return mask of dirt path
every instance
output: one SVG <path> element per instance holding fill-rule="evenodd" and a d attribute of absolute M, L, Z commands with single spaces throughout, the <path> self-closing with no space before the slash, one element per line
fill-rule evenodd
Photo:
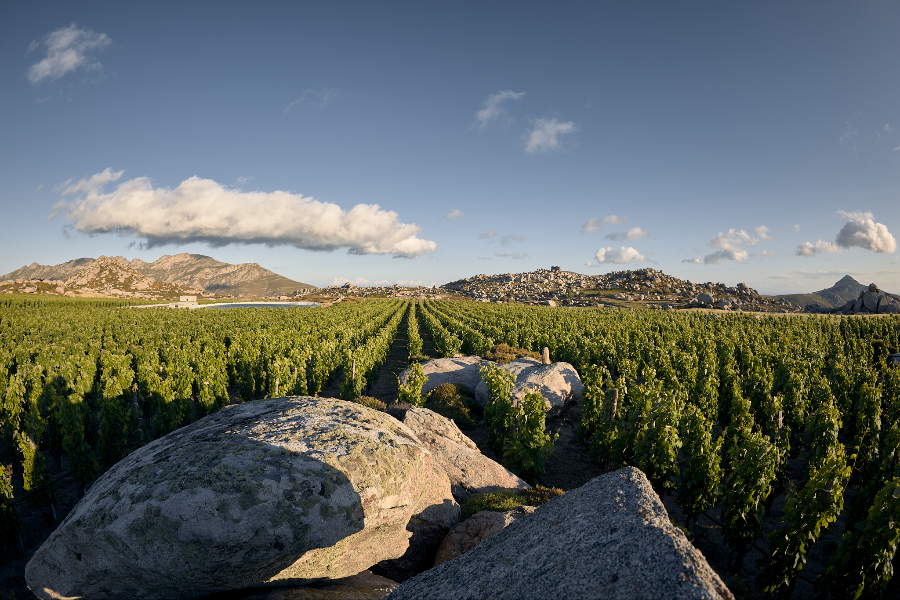
<path fill-rule="evenodd" d="M 365 394 L 387 403 L 395 402 L 399 393 L 399 386 L 397 378 L 401 372 L 408 367 L 408 332 L 407 325 L 409 317 L 408 311 L 402 321 L 392 344 L 391 349 L 385 362 L 382 366 L 377 379 Z"/>

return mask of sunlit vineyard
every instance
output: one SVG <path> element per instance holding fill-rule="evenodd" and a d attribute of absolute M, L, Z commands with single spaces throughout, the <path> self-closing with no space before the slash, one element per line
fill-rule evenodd
<path fill-rule="evenodd" d="M 887 364 L 886 355 L 900 344 L 900 318 L 771 317 L 599 309 L 563 309 L 464 302 L 387 300 L 341 303 L 324 309 L 132 310 L 117 302 L 38 301 L 10 300 L 0 305 L 0 425 L 8 457 L 0 469 L 0 532 L 7 541 L 16 534 L 15 502 L 52 503 L 54 491 L 45 460 L 56 460 L 84 485 L 133 449 L 233 402 L 288 395 L 319 393 L 340 374 L 340 396 L 350 399 L 363 395 L 385 361 L 406 314 L 409 355 L 419 355 L 426 335 L 439 355 L 484 354 L 498 343 L 536 351 L 548 346 L 552 360 L 572 363 L 585 382 L 579 435 L 599 463 L 609 469 L 632 464 L 643 470 L 659 494 L 673 494 L 689 522 L 718 507 L 724 535 L 736 565 L 762 534 L 762 521 L 776 496 L 787 493 L 782 527 L 769 538 L 770 557 L 760 581 L 768 592 L 789 592 L 822 531 L 843 515 L 847 525 L 842 544 L 820 580 L 824 591 L 841 598 L 878 589 L 888 581 L 900 531 L 900 370 Z M 23 497 L 13 498 L 12 474 L 21 482 Z M 788 464 L 798 458 L 804 466 L 799 476 Z"/>
<path fill-rule="evenodd" d="M 762 521 L 775 496 L 788 492 L 782 527 L 769 536 L 771 556 L 758 582 L 765 591 L 789 594 L 821 532 L 844 513 L 847 527 L 838 551 L 818 583 L 822 592 L 841 599 L 879 591 L 889 581 L 900 531 L 900 367 L 889 367 L 885 358 L 899 346 L 900 318 L 817 318 L 583 309 L 562 309 L 438 301 L 425 303 L 420 312 L 437 350 L 447 355 L 459 351 L 478 355 L 498 342 L 535 351 L 548 346 L 553 360 L 573 363 L 585 383 L 579 435 L 599 461 L 610 469 L 631 464 L 643 470 L 660 494 L 672 491 L 689 522 L 711 508 L 720 507 L 724 537 L 731 551 L 730 562 L 737 565 L 762 533 Z M 806 466 L 799 478 L 789 476 L 789 459 L 803 458 Z"/>

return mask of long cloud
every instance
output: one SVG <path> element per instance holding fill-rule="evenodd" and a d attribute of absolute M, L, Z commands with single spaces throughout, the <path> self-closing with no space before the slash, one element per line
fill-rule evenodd
<path fill-rule="evenodd" d="M 107 35 L 102 33 L 98 34 L 90 30 L 79 29 L 74 23 L 68 27 L 56 30 L 46 35 L 40 42 L 36 41 L 31 44 L 29 52 L 42 45 L 46 47 L 46 56 L 28 69 L 27 77 L 32 84 L 37 84 L 46 79 L 51 81 L 57 79 L 70 72 L 80 68 L 95 69 L 102 65 L 98 62 L 92 62 L 88 55 L 90 51 L 102 49 L 109 45 L 112 41 Z"/>
<path fill-rule="evenodd" d="M 747 260 L 750 255 L 746 248 L 755 246 L 759 243 L 760 239 L 769 240 L 773 239 L 769 232 L 769 228 L 762 225 L 753 229 L 757 236 L 750 235 L 744 230 L 731 229 L 726 233 L 721 232 L 712 238 L 708 244 L 717 250 L 702 257 L 685 259 L 681 262 L 704 264 L 717 264 L 724 260 L 743 262 Z"/>
<path fill-rule="evenodd" d="M 483 104 L 483 108 L 476 113 L 476 117 L 482 129 L 491 122 L 507 115 L 507 111 L 502 106 L 504 102 L 511 100 L 517 100 L 522 98 L 526 92 L 514 92 L 510 90 L 504 90 L 489 96 Z"/>
<path fill-rule="evenodd" d="M 594 256 L 599 263 L 604 263 L 625 264 L 633 262 L 643 262 L 647 259 L 633 247 L 626 247 L 622 246 L 618 251 L 611 247 L 598 249 Z"/>
<path fill-rule="evenodd" d="M 534 120 L 534 127 L 526 137 L 525 151 L 529 153 L 546 152 L 557 150 L 561 148 L 560 136 L 574 133 L 576 129 L 574 122 L 561 122 L 556 119 L 550 119 L 540 118 Z"/>
<path fill-rule="evenodd" d="M 103 193 L 104 185 L 119 179 L 124 172 L 107 170 L 77 182 L 64 184 L 61 194 L 64 199 L 57 204 L 52 215 L 62 212 L 78 231 L 89 235 L 112 233 L 143 239 L 147 247 L 202 242 L 217 247 L 233 244 L 264 244 L 270 246 L 286 245 L 308 250 L 325 251 L 346 248 L 350 254 L 391 254 L 396 257 L 413 258 L 435 251 L 436 243 L 416 237 L 421 227 L 400 222 L 397 213 L 383 210 L 376 204 L 359 204 L 346 211 L 337 205 L 286 192 L 246 192 L 230 189 L 212 180 L 192 176 L 173 189 L 155 188 L 147 177 L 141 177 L 123 182 L 111 193 Z"/>

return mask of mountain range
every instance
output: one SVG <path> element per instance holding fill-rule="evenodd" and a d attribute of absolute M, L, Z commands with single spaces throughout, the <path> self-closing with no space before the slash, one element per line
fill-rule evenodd
<path fill-rule="evenodd" d="M 182 253 L 174 255 L 166 255 L 151 263 L 138 259 L 129 261 L 123 257 L 80 258 L 57 265 L 50 266 L 33 263 L 2 276 L 0 280 L 55 280 L 66 281 L 66 287 L 108 289 L 110 285 L 118 289 L 143 290 L 159 293 L 170 293 L 201 290 L 205 292 L 231 296 L 251 296 L 255 297 L 287 295 L 298 290 L 315 290 L 315 286 L 286 278 L 260 266 L 256 263 L 228 264 L 205 255 Z M 171 285 L 152 285 L 154 283 Z"/>

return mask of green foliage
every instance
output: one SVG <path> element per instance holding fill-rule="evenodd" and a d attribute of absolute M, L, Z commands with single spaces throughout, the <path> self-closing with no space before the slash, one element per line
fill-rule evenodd
<path fill-rule="evenodd" d="M 398 402 L 405 402 L 415 406 L 422 406 L 423 402 L 422 394 L 422 388 L 427 381 L 427 377 L 422 366 L 418 363 L 414 363 L 410 366 L 406 384 L 399 386 Z"/>
<path fill-rule="evenodd" d="M 6 543 L 11 545 L 15 537 L 19 531 L 19 520 L 13 502 L 13 489 L 11 480 L 12 472 L 4 465 L 0 465 L 0 539 Z"/>
<path fill-rule="evenodd" d="M 724 479 L 724 494 L 721 501 L 723 530 L 726 542 L 739 553 L 745 552 L 760 533 L 765 501 L 771 492 L 778 462 L 778 450 L 763 433 L 753 432 L 748 435 L 738 444 L 733 444 L 727 457 L 730 468 Z"/>
<path fill-rule="evenodd" d="M 486 430 L 487 444 L 496 455 L 502 456 L 509 438 L 509 432 L 513 424 L 513 420 L 519 412 L 512 407 L 511 396 L 515 380 L 514 376 L 493 364 L 488 364 L 480 368 L 480 373 L 488 389 L 488 396 L 484 413 L 486 424 Z"/>
<path fill-rule="evenodd" d="M 684 452 L 687 457 L 679 476 L 677 502 L 687 517 L 689 522 L 705 511 L 716 505 L 720 492 L 720 484 L 722 476 L 720 451 L 723 440 L 721 436 L 713 443 L 712 423 L 704 417 L 703 412 L 695 406 L 689 405 L 682 416 L 681 423 L 681 435 L 684 445 Z"/>
<path fill-rule="evenodd" d="M 873 597 L 882 593 L 893 575 L 893 561 L 900 538 L 900 476 L 886 481 L 876 496 L 865 521 L 857 524 L 852 530 L 845 533 L 837 552 L 824 572 L 817 582 L 817 586 L 824 596 L 837 599 L 856 599 L 865 594 Z"/>
<path fill-rule="evenodd" d="M 414 300 L 410 305 L 407 317 L 408 321 L 407 325 L 408 345 L 408 354 L 410 359 L 421 354 L 423 347 L 423 341 L 419 332 L 419 325 L 416 313 L 416 308 L 417 304 Z"/>
<path fill-rule="evenodd" d="M 462 504 L 461 520 L 464 520 L 481 511 L 505 512 L 519 506 L 539 506 L 566 492 L 558 488 L 538 486 L 522 490 L 501 490 L 474 494 Z"/>
<path fill-rule="evenodd" d="M 352 401 L 363 406 L 384 412 L 386 411 L 387 405 L 383 402 L 373 397 L 367 396 L 359 396 Z"/>
<path fill-rule="evenodd" d="M 644 413 L 644 418 L 635 438 L 634 453 L 634 464 L 644 472 L 658 494 L 662 495 L 675 487 L 675 479 L 679 473 L 677 461 L 678 451 L 682 444 L 678 429 L 680 411 L 672 391 L 666 390 L 647 398 L 649 410 Z"/>
<path fill-rule="evenodd" d="M 536 392 L 529 392 L 513 407 L 514 413 L 503 451 L 503 465 L 527 481 L 532 481 L 544 473 L 546 458 L 552 453 L 553 443 L 558 435 L 552 436 L 544 431 L 546 414 L 545 401 L 542 395 Z"/>
<path fill-rule="evenodd" d="M 461 384 L 447 384 L 438 385 L 427 396 L 424 407 L 454 421 L 458 426 L 463 427 L 474 425 L 473 414 L 481 414 L 481 409 L 477 404 L 471 391 L 465 386 Z"/>
<path fill-rule="evenodd" d="M 843 495 L 850 473 L 843 447 L 831 448 L 822 465 L 812 473 L 808 482 L 786 502 L 784 519 L 786 525 L 769 535 L 771 552 L 769 564 L 757 581 L 764 591 L 771 593 L 783 590 L 788 598 L 796 578 L 804 568 L 807 556 L 816 540 L 820 537 L 821 531 L 835 521 L 843 509 Z"/>
<path fill-rule="evenodd" d="M 533 358 L 537 360 L 541 360 L 541 353 L 532 351 L 521 348 L 514 348 L 505 343 L 495 345 L 482 355 L 484 359 L 492 361 L 498 364 L 504 364 L 520 358 Z"/>

